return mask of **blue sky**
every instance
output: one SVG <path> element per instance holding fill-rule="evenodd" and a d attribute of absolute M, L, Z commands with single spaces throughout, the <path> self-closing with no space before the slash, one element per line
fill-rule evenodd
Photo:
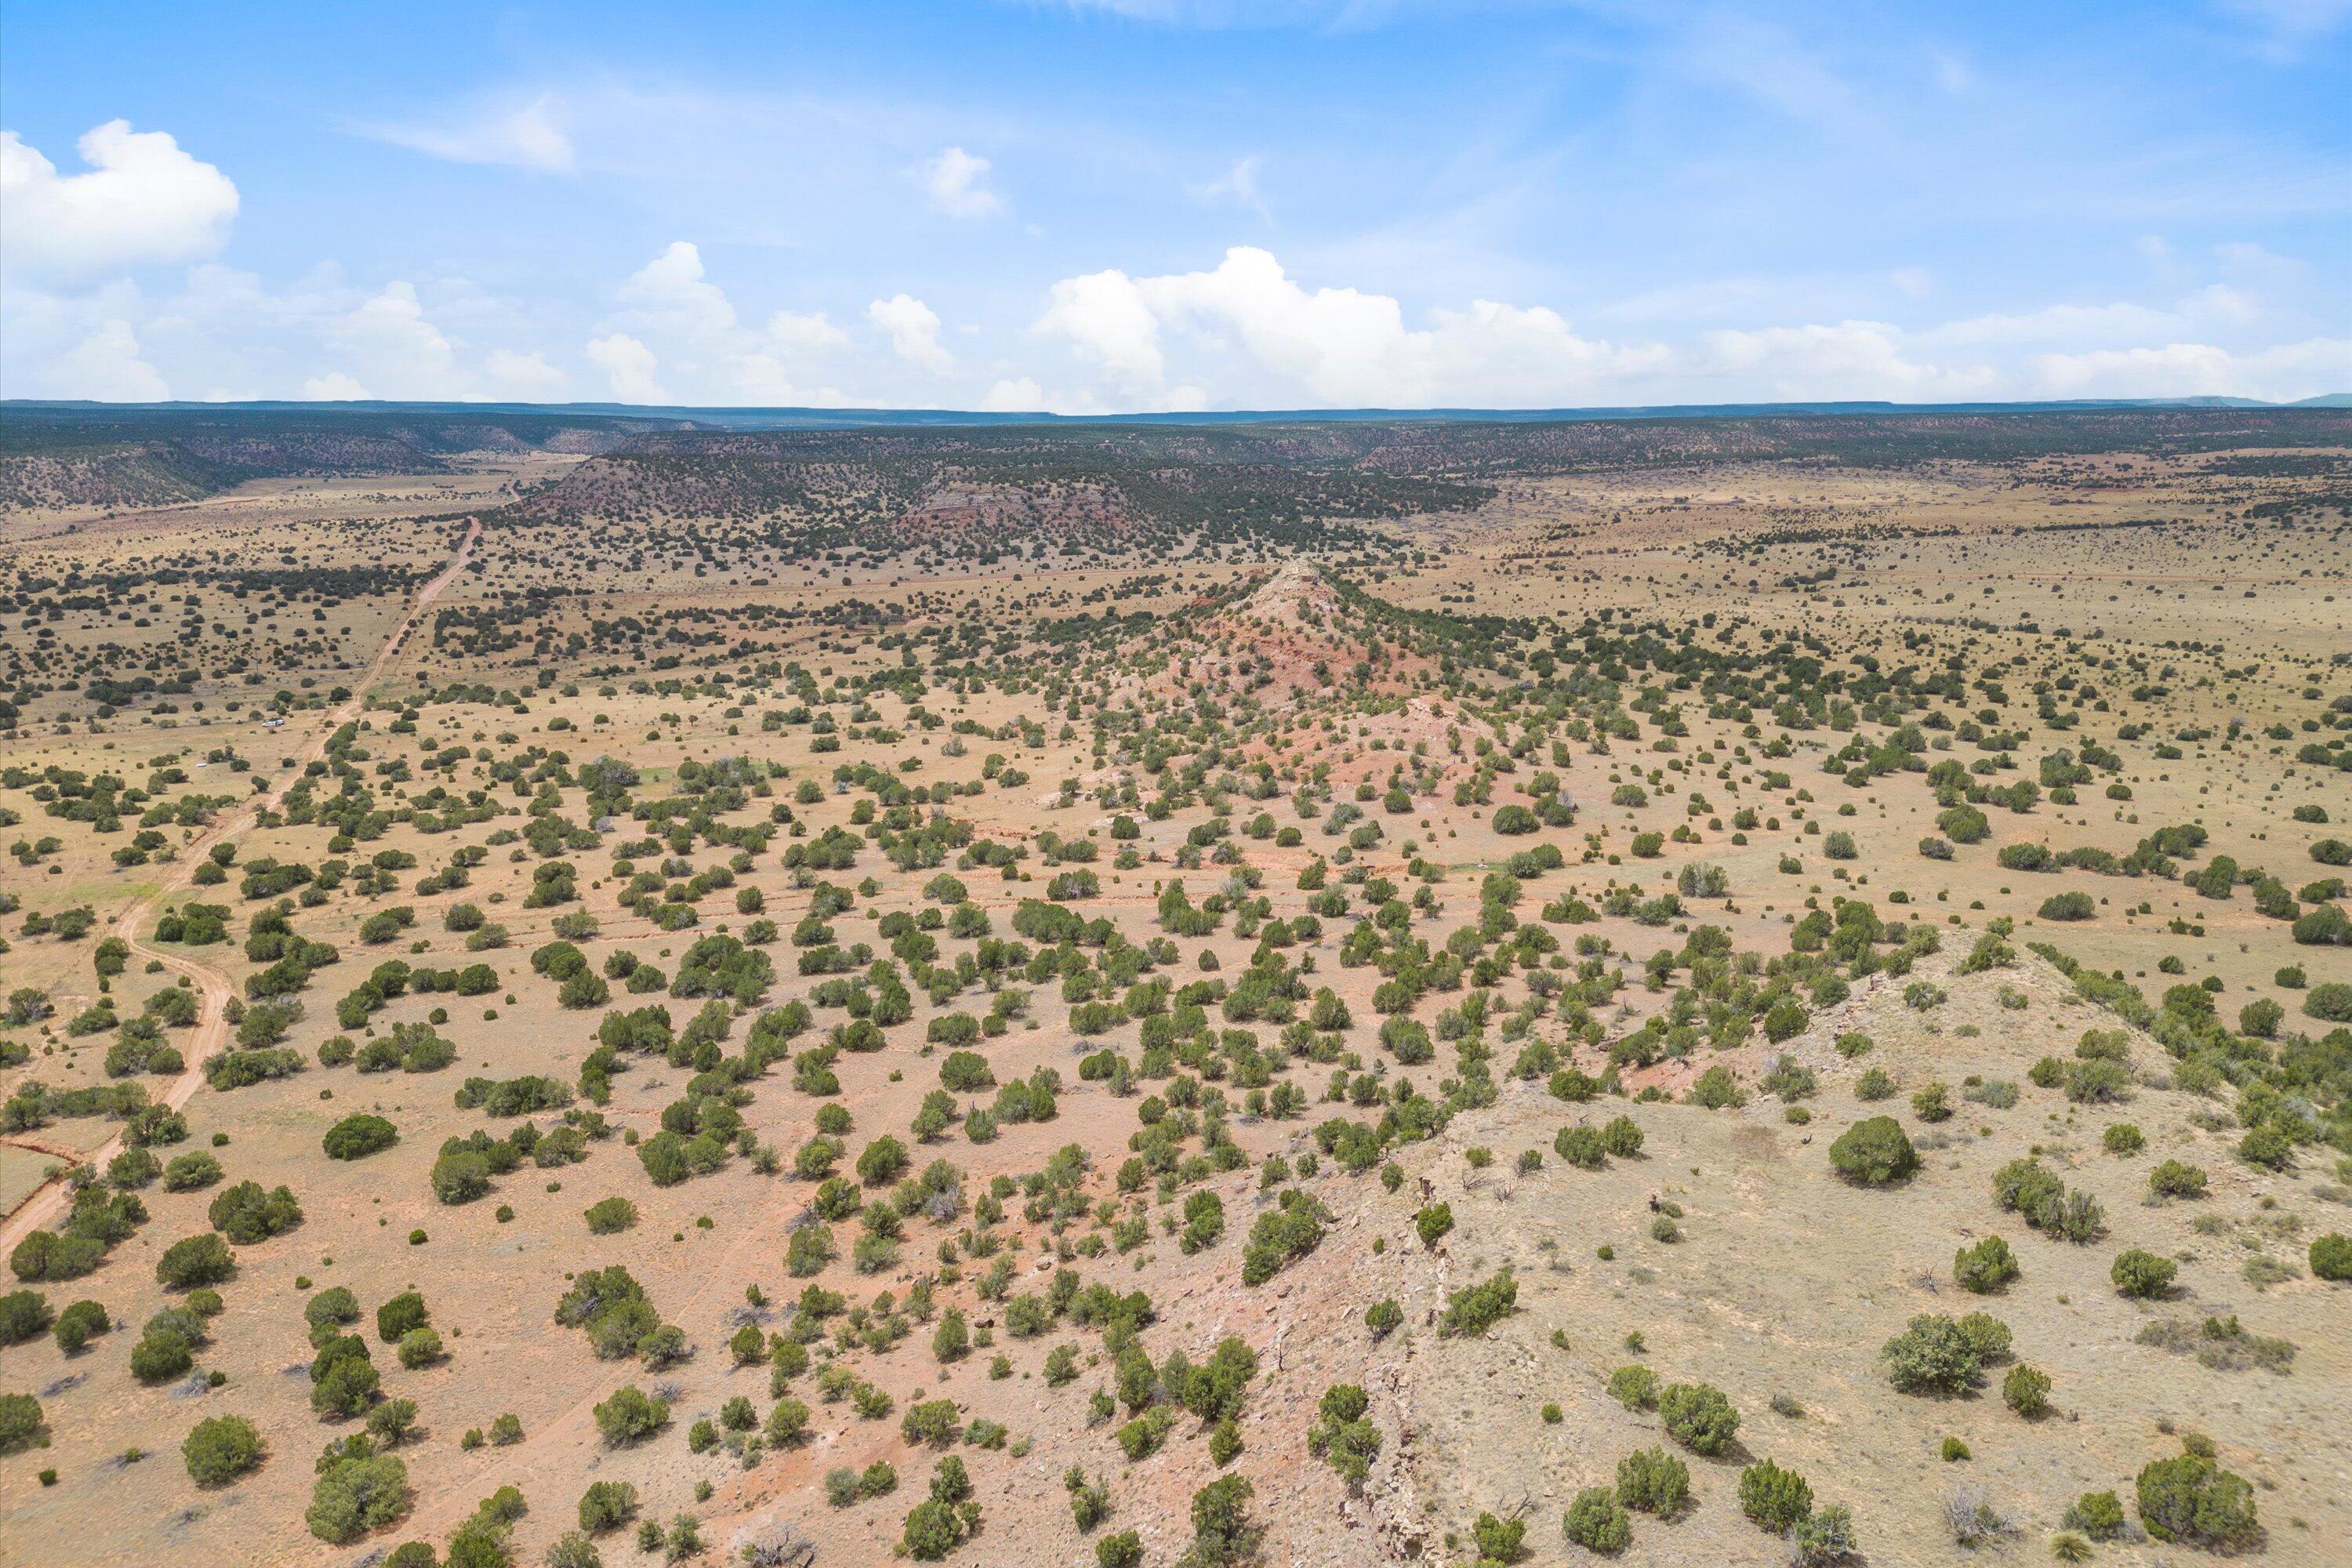
<path fill-rule="evenodd" d="M 4 4 L 0 2 L 0 395 L 122 398 L 353 396 L 1028 408 L 1577 405 L 1846 397 L 1907 400 L 2231 394 L 2284 400 L 2352 385 L 2352 0 L 2208 0 L 2175 5 L 1832 5 L 1135 0 L 1066 4 L 459 6 Z"/>

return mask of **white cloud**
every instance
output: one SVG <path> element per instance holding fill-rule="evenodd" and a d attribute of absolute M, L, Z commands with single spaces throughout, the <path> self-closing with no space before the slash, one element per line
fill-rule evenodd
<path fill-rule="evenodd" d="M 485 363 L 486 374 L 501 396 L 521 401 L 554 401 L 562 399 L 569 389 L 569 376 L 562 369 L 548 363 L 541 352 L 526 353 L 502 349 L 492 352 Z"/>
<path fill-rule="evenodd" d="M 938 315 L 922 301 L 902 292 L 886 300 L 877 299 L 869 304 L 867 315 L 874 325 L 887 334 L 894 352 L 902 359 L 941 375 L 954 369 L 953 356 L 938 342 L 941 322 Z"/>
<path fill-rule="evenodd" d="M 1272 215 L 1262 190 L 1258 176 L 1264 162 L 1258 154 L 1251 153 L 1236 159 L 1224 175 L 1192 188 L 1194 196 L 1206 203 L 1228 202 L 1255 212 L 1263 219 L 1272 222 Z"/>
<path fill-rule="evenodd" d="M 1917 300 L 1924 299 L 1935 290 L 1935 278 L 1926 267 L 1912 266 L 1898 268 L 1890 274 L 1890 279 L 1898 290 L 1907 298 Z"/>
<path fill-rule="evenodd" d="M 698 245 L 686 241 L 676 241 L 631 277 L 618 290 L 618 298 L 668 330 L 706 338 L 731 331 L 737 325 L 736 311 L 722 289 L 707 279 Z"/>
<path fill-rule="evenodd" d="M 828 320 L 823 312 L 803 313 L 779 309 L 769 319 L 766 331 L 771 341 L 786 351 L 813 353 L 846 348 L 850 342 L 849 334 Z"/>
<path fill-rule="evenodd" d="M 571 173 L 575 165 L 575 151 L 565 127 L 562 105 L 550 93 L 512 110 L 485 111 L 449 124 L 381 125 L 365 128 L 365 133 L 377 139 L 452 162 L 518 167 L 546 173 Z"/>
<path fill-rule="evenodd" d="M 1036 332 L 1065 342 L 1079 363 L 1105 376 L 1130 406 L 1202 406 L 1208 401 L 1196 386 L 1168 386 L 1167 335 L 1183 333 L 1191 348 L 1224 367 L 1219 402 L 1249 401 L 1263 406 L 1299 402 L 1341 406 L 1536 405 L 1570 402 L 1614 379 L 1663 368 L 1665 351 L 1654 347 L 1622 347 L 1581 338 L 1554 311 L 1475 300 L 1467 309 L 1434 310 L 1426 328 L 1409 329 L 1397 299 L 1345 288 L 1304 289 L 1263 248 L 1237 246 L 1211 271 L 1134 279 L 1114 269 L 1055 284 Z"/>
<path fill-rule="evenodd" d="M 12 132 L 0 132 L 0 263 L 11 270 L 74 283 L 139 266 L 194 260 L 215 254 L 225 243 L 240 205 L 236 186 L 218 168 L 187 154 L 168 132 L 137 132 L 120 118 L 91 129 L 77 144 L 89 172 L 62 176 L 48 159 Z"/>
<path fill-rule="evenodd" d="M 922 164 L 917 175 L 933 207 L 950 216 L 961 218 L 978 218 L 991 216 L 1001 210 L 1003 203 L 986 183 L 992 164 L 989 159 L 971 153 L 959 146 L 950 146 Z"/>
<path fill-rule="evenodd" d="M 591 341 L 584 346 L 588 358 L 607 374 L 614 398 L 622 402 L 658 404 L 668 402 L 668 395 L 656 378 L 658 363 L 656 354 L 644 342 L 627 333 L 615 333 Z"/>
<path fill-rule="evenodd" d="M 60 395 L 110 401 L 149 402 L 164 400 L 169 395 L 165 378 L 141 357 L 142 349 L 131 325 L 122 320 L 109 320 L 58 359 L 53 374 Z"/>
<path fill-rule="evenodd" d="M 689 400 L 729 405 L 833 404 L 844 400 L 829 388 L 810 391 L 801 377 L 821 359 L 848 347 L 850 337 L 821 312 L 773 311 L 761 330 L 745 325 L 725 290 L 709 279 L 698 245 L 683 240 L 673 242 L 615 290 L 623 309 L 605 325 L 653 357 L 641 376 L 634 365 L 619 372 L 642 390 L 622 395 L 632 402 L 662 400 L 641 388 L 649 386 L 653 360 L 667 367 L 666 380 Z"/>
<path fill-rule="evenodd" d="M 328 346 L 348 363 L 355 365 L 379 396 L 399 399 L 438 400 L 475 396 L 473 382 L 458 366 L 457 347 L 426 315 L 414 284 L 397 279 L 331 322 L 325 334 Z"/>
<path fill-rule="evenodd" d="M 344 372 L 335 371 L 323 375 L 307 378 L 303 384 L 302 394 L 305 398 L 330 401 L 368 400 L 372 395 L 363 384 Z"/>
<path fill-rule="evenodd" d="M 2030 367 L 2048 394 L 2065 396 L 2163 397 L 2195 395 L 2236 395 L 2273 401 L 2291 401 L 2352 387 L 2352 338 L 2318 337 L 2239 353 L 2210 343 L 2176 342 L 2158 346 L 2038 355 Z"/>
<path fill-rule="evenodd" d="M 1165 363 L 1159 342 L 1160 322 L 1139 287 L 1120 271 L 1110 270 L 1059 280 L 1051 288 L 1046 310 L 1034 325 L 1039 334 L 1066 341 L 1080 359 L 1105 373 L 1120 390 L 1143 396 L 1158 392 L 1165 378 Z"/>
<path fill-rule="evenodd" d="M 1997 389 L 1997 378 L 1988 368 L 1944 368 L 1907 355 L 1899 329 L 1879 321 L 1848 321 L 1748 331 L 1721 331 L 1703 334 L 1702 372 L 1731 381 L 1740 400 L 1803 401 L 1883 398 L 1903 402 L 1962 399 L 1990 395 Z"/>
<path fill-rule="evenodd" d="M 983 396 L 980 405 L 981 411 L 1008 413 L 1030 413 L 1046 410 L 1050 400 L 1034 379 L 1025 376 L 1013 379 L 999 379 Z"/>
<path fill-rule="evenodd" d="M 2066 344 L 2074 346 L 2128 342 L 2173 330 L 2175 321 L 2168 313 L 2126 300 L 2102 305 L 2057 304 L 2021 313 L 1990 313 L 1944 323 L 1915 333 L 1919 342 L 1942 348 L 1982 348 L 2024 344 Z"/>

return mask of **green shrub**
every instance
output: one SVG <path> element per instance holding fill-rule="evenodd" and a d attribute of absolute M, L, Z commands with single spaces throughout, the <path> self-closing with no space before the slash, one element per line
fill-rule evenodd
<path fill-rule="evenodd" d="M 257 1467 L 265 1453 L 259 1434 L 252 1423 L 239 1416 L 228 1415 L 199 1421 L 181 1446 L 188 1474 L 201 1487 L 220 1487 Z"/>
<path fill-rule="evenodd" d="M 168 1288 L 183 1289 L 220 1283 L 235 1273 L 234 1255 L 220 1235 L 206 1233 L 185 1237 L 166 1249 L 154 1267 L 158 1280 Z"/>
<path fill-rule="evenodd" d="M 2117 1292 L 2128 1298 L 2142 1300 L 2160 1299 L 2169 1290 L 2178 1271 L 2175 1262 L 2138 1249 L 2128 1249 L 2117 1255 L 2111 1268 L 2111 1279 Z"/>
<path fill-rule="evenodd" d="M 2336 1023 L 2352 1022 L 2352 983 L 2326 983 L 2313 987 L 2305 993 L 2302 1009 L 2305 1016 L 2323 1022 Z"/>
<path fill-rule="evenodd" d="M 187 1373 L 193 1364 L 193 1351 L 190 1342 L 182 1334 L 167 1331 L 149 1330 L 133 1347 L 131 1357 L 131 1370 L 139 1381 L 152 1384 L 167 1382 Z"/>
<path fill-rule="evenodd" d="M 376 1315 L 376 1326 L 379 1338 L 385 1343 L 398 1343 L 409 1331 L 427 1324 L 428 1313 L 421 1292 L 408 1291 L 393 1297 L 379 1307 Z"/>
<path fill-rule="evenodd" d="M 1605 1163 L 1606 1146 L 1601 1133 L 1589 1127 L 1571 1126 L 1561 1128 L 1555 1137 L 1554 1149 L 1560 1158 L 1572 1167 L 1589 1170 L 1600 1169 Z"/>
<path fill-rule="evenodd" d="M 1218 1568 L 1246 1563 L 1254 1556 L 1262 1533 L 1252 1520 L 1248 1505 L 1255 1493 L 1252 1482 L 1241 1476 L 1228 1476 L 1202 1488 L 1193 1497 L 1191 1513 L 1195 1536 L 1184 1561 L 1200 1568 Z"/>
<path fill-rule="evenodd" d="M 1708 1457 L 1718 1457 L 1728 1447 L 1740 1424 L 1740 1417 L 1725 1394 L 1711 1385 L 1674 1384 L 1666 1385 L 1659 1394 L 1659 1411 L 1668 1435 L 1695 1452 Z"/>
<path fill-rule="evenodd" d="M 593 1205 L 583 1213 L 590 1234 L 601 1236 L 615 1234 L 634 1226 L 638 1221 L 638 1211 L 635 1205 L 626 1198 L 616 1195 L 603 1199 Z"/>
<path fill-rule="evenodd" d="M 213 1199 L 207 1213 L 213 1226 L 236 1245 L 252 1245 L 289 1231 L 300 1224 L 303 1214 L 289 1189 L 282 1184 L 273 1191 L 265 1191 L 257 1182 L 244 1181 L 228 1187 Z"/>
<path fill-rule="evenodd" d="M 315 1479 L 313 1499 L 305 1517 L 313 1535 L 339 1546 L 393 1523 L 407 1512 L 412 1499 L 404 1464 L 395 1457 L 372 1456 L 345 1458 L 322 1468 Z"/>
<path fill-rule="evenodd" d="M 1607 1392 L 1629 1410 L 1644 1410 L 1656 1408 L 1661 1380 L 1652 1369 L 1639 1364 L 1629 1364 L 1614 1369 L 1608 1381 Z"/>
<path fill-rule="evenodd" d="M 2143 1526 L 2154 1539 L 2228 1550 L 2252 1544 L 2260 1536 L 2253 1489 L 2243 1479 L 2221 1468 L 2211 1458 L 2186 1453 L 2178 1458 L 2152 1462 L 2140 1471 L 2137 1482 L 2138 1513 Z"/>
<path fill-rule="evenodd" d="M 2284 1170 L 2292 1161 L 2294 1144 L 2292 1137 L 2284 1129 L 2273 1123 L 2266 1122 L 2249 1129 L 2240 1141 L 2236 1152 L 2240 1158 L 2249 1163 L 2274 1171 Z"/>
<path fill-rule="evenodd" d="M 44 1413 L 37 1400 L 31 1395 L 19 1394 L 0 1394 L 0 1456 L 12 1455 L 30 1447 L 46 1447 L 49 1441 Z"/>
<path fill-rule="evenodd" d="M 346 1323 L 356 1321 L 361 1316 L 361 1310 L 354 1295 L 349 1289 L 338 1286 L 317 1292 L 305 1306 L 305 1320 L 314 1330 L 323 1325 Z"/>
<path fill-rule="evenodd" d="M 2007 1325 L 1999 1319 L 1982 1311 L 1965 1314 L 1958 1322 L 1958 1331 L 1982 1362 L 1991 1362 L 2006 1356 L 2011 1349 L 2011 1334 Z"/>
<path fill-rule="evenodd" d="M 2314 1240 L 2309 1248 L 2309 1264 L 2314 1277 L 2323 1280 L 2337 1282 L 2352 1279 L 2352 1237 L 2330 1232 Z"/>
<path fill-rule="evenodd" d="M 593 1406 L 593 1417 L 606 1446 L 618 1447 L 633 1444 L 660 1429 L 669 1419 L 669 1403 L 651 1397 L 632 1384 L 616 1391 L 609 1399 Z"/>
<path fill-rule="evenodd" d="M 1898 1122 L 1890 1117 L 1877 1116 L 1855 1123 L 1831 1144 L 1830 1156 L 1833 1168 L 1847 1180 L 1867 1186 L 1885 1186 L 1909 1177 L 1918 1167 L 1917 1152 Z"/>
<path fill-rule="evenodd" d="M 1954 1276 L 1963 1289 L 1976 1294 L 1996 1293 L 2018 1277 L 2020 1269 L 2008 1242 L 1996 1234 L 1956 1252 Z"/>
<path fill-rule="evenodd" d="M 324 1152 L 331 1158 L 341 1161 L 357 1160 L 388 1148 L 398 1142 L 398 1131 L 389 1120 L 373 1114 L 359 1113 L 346 1118 L 329 1130 L 322 1139 Z"/>
<path fill-rule="evenodd" d="M 1958 1322 L 1940 1314 L 1920 1314 L 1912 1318 L 1905 1331 L 1890 1340 L 1881 1352 L 1894 1386 L 1902 1392 L 1955 1396 L 1967 1391 L 1979 1376 L 1983 1357 L 1978 1344 Z"/>
<path fill-rule="evenodd" d="M 1563 1518 L 1563 1530 L 1569 1541 L 1597 1553 L 1612 1554 L 1623 1550 L 1631 1542 L 1630 1519 L 1615 1492 L 1604 1486 L 1582 1489 L 1572 1500 Z"/>
<path fill-rule="evenodd" d="M 1654 1447 L 1628 1454 L 1617 1467 L 1617 1497 L 1625 1507 L 1669 1519 L 1681 1510 L 1690 1495 L 1688 1468 L 1681 1460 Z"/>
<path fill-rule="evenodd" d="M 2116 1492 L 2109 1490 L 2083 1494 L 2066 1511 L 2062 1521 L 2067 1528 L 2077 1530 L 2095 1541 L 2112 1540 L 2122 1534 L 2126 1522 L 2124 1509 Z"/>
<path fill-rule="evenodd" d="M 1853 1560 L 1858 1550 L 1852 1525 L 1851 1512 L 1844 1505 L 1833 1504 L 1822 1507 L 1792 1526 L 1788 1535 L 1793 1568 L 1823 1568 Z"/>
<path fill-rule="evenodd" d="M 1318 1405 L 1318 1420 L 1307 1430 L 1307 1444 L 1310 1454 L 1324 1459 L 1351 1485 L 1360 1485 L 1367 1478 L 1371 1461 L 1376 1458 L 1382 1442 L 1378 1428 L 1365 1417 L 1370 1403 L 1361 1386 L 1337 1384 L 1327 1389 Z"/>
<path fill-rule="evenodd" d="M 1482 1511 L 1473 1523 L 1473 1538 L 1481 1561 L 1514 1564 L 1526 1555 L 1525 1538 L 1527 1527 L 1524 1520 L 1499 1518 L 1491 1512 Z"/>
<path fill-rule="evenodd" d="M 1741 1474 L 1738 1491 L 1742 1512 L 1760 1528 L 1777 1536 L 1811 1513 L 1812 1493 L 1809 1484 L 1794 1470 L 1783 1469 L 1768 1458 L 1746 1468 Z"/>
<path fill-rule="evenodd" d="M 2022 1363 L 2011 1369 L 2002 1383 L 2002 1398 L 2007 1406 L 2027 1419 L 2035 1419 L 2048 1413 L 2052 1379 L 2046 1374 Z"/>
<path fill-rule="evenodd" d="M 51 1331 L 62 1353 L 71 1355 L 82 1349 L 92 1338 L 110 1331 L 112 1325 L 105 1308 L 96 1300 L 83 1300 L 70 1304 L 59 1314 Z"/>
<path fill-rule="evenodd" d="M 20 1289 L 0 1297 L 0 1346 L 19 1344 L 47 1331 L 53 1320 L 46 1297 L 33 1290 Z"/>
<path fill-rule="evenodd" d="M 1508 1316 L 1516 1309 L 1517 1283 L 1507 1268 L 1483 1282 L 1449 1294 L 1447 1308 L 1439 1315 L 1438 1327 L 1441 1336 L 1475 1335 Z"/>

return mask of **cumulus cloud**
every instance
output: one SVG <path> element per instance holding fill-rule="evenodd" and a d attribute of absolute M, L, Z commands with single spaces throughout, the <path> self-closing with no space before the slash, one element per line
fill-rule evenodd
<path fill-rule="evenodd" d="M 954 369 L 953 356 L 940 342 L 940 318 L 922 301 L 902 292 L 887 300 L 876 300 L 869 304 L 867 312 L 870 321 L 887 335 L 893 350 L 900 358 L 940 375 Z"/>
<path fill-rule="evenodd" d="M 301 391 L 305 398 L 326 401 L 347 401 L 369 399 L 372 395 L 363 384 L 344 372 L 335 371 L 326 374 L 306 378 Z"/>
<path fill-rule="evenodd" d="M 11 272 L 73 283 L 136 267 L 195 260 L 215 254 L 225 243 L 240 205 L 236 186 L 219 168 L 189 155 L 168 132 L 138 132 L 120 118 L 90 130 L 77 145 L 89 172 L 67 174 L 13 132 L 0 132 L 0 262 Z"/>
<path fill-rule="evenodd" d="M 1104 373 L 1120 390 L 1144 397 L 1158 393 L 1165 379 L 1165 360 L 1159 342 L 1160 321 L 1139 285 L 1120 271 L 1108 270 L 1057 281 L 1050 289 L 1046 310 L 1034 327 L 1040 334 L 1066 342 L 1081 360 Z"/>
<path fill-rule="evenodd" d="M 1033 413 L 1047 410 L 1050 400 L 1034 378 L 1023 377 L 997 380 L 983 396 L 980 405 L 981 411 L 1005 413 Z"/>
<path fill-rule="evenodd" d="M 949 146 L 919 166 L 919 180 L 931 205 L 940 212 L 960 218 L 979 218 L 992 216 L 1002 209 L 1003 202 L 986 183 L 992 165 L 989 159 L 971 153 L 959 146 Z"/>
<path fill-rule="evenodd" d="M 511 110 L 492 110 L 443 124 L 378 125 L 366 128 L 367 135 L 451 162 L 517 167 L 545 173 L 572 173 L 576 153 L 565 127 L 561 103 L 551 93 Z"/>
<path fill-rule="evenodd" d="M 767 324 L 768 337 L 778 346 L 788 351 L 812 353 L 845 348 L 850 341 L 848 334 L 830 321 L 823 312 L 804 313 L 780 309 L 772 314 Z"/>
<path fill-rule="evenodd" d="M 2228 395 L 2286 402 L 2352 386 L 2352 338 L 2316 337 L 2240 353 L 2210 343 L 2191 342 L 2042 354 L 2032 360 L 2030 368 L 2047 395 L 2070 396 L 2149 397 Z"/>
<path fill-rule="evenodd" d="M 346 364 L 354 366 L 379 395 L 397 399 L 436 400 L 469 397 L 477 394 L 471 378 L 459 368 L 457 346 L 426 314 L 414 284 L 397 279 L 330 322 L 325 335 L 328 345 Z"/>
<path fill-rule="evenodd" d="M 618 298 L 667 329 L 699 337 L 709 337 L 732 331 L 737 325 L 736 311 L 721 289 L 708 280 L 698 245 L 676 240 L 630 278 L 618 290 Z"/>
<path fill-rule="evenodd" d="M 107 401 L 149 402 L 164 400 L 169 395 L 164 376 L 142 360 L 141 345 L 130 323 L 121 320 L 108 320 L 58 359 L 53 374 L 60 395 Z"/>
<path fill-rule="evenodd" d="M 658 361 L 652 350 L 635 337 L 618 332 L 590 341 L 585 346 L 586 356 L 607 375 L 614 398 L 622 402 L 659 404 L 668 402 L 667 394 L 656 377 Z"/>
<path fill-rule="evenodd" d="M 654 389 L 652 366 L 663 364 L 668 380 L 693 400 L 727 404 L 835 404 L 843 400 L 829 388 L 804 386 L 803 375 L 815 362 L 849 345 L 849 336 L 822 313 L 776 310 L 761 329 L 746 325 L 724 289 L 709 279 L 698 245 L 675 241 L 623 283 L 614 295 L 623 309 L 606 324 L 617 337 L 647 357 L 640 367 L 633 352 L 625 350 L 621 370 L 598 361 L 614 382 L 616 395 L 628 401 L 664 401 L 667 395 Z M 637 390 L 621 392 L 624 383 Z"/>
<path fill-rule="evenodd" d="M 1409 327 L 1396 298 L 1348 288 L 1304 289 L 1266 250 L 1238 246 L 1213 270 L 1136 279 L 1113 269 L 1055 284 L 1034 331 L 1064 342 L 1081 363 L 1101 374 L 1120 392 L 1152 407 L 1198 405 L 1206 400 L 1197 387 L 1169 384 L 1166 340 L 1181 332 L 1196 353 L 1223 365 L 1229 386 L 1239 374 L 1276 400 L 1360 406 L 1525 405 L 1570 401 L 1610 379 L 1647 374 L 1664 366 L 1666 352 L 1653 346 L 1622 347 L 1581 337 L 1555 311 L 1482 300 L 1431 312 L 1427 327 Z"/>
<path fill-rule="evenodd" d="M 560 368 L 550 363 L 541 352 L 526 353 L 503 349 L 491 352 L 485 363 L 486 374 L 501 397 L 520 401 L 554 401 L 562 399 L 569 390 L 569 376 Z"/>
<path fill-rule="evenodd" d="M 1944 368 L 1907 353 L 1900 330 L 1881 321 L 1848 321 L 1746 331 L 1720 331 L 1703 334 L 1703 374 L 1730 381 L 1737 398 L 1778 401 L 1817 401 L 1880 398 L 1899 401 L 1963 399 L 1990 395 L 1999 384 L 1994 372 L 1983 367 Z"/>

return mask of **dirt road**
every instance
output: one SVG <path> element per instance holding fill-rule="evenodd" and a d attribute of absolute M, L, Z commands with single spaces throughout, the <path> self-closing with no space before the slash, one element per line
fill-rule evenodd
<path fill-rule="evenodd" d="M 292 768 L 281 769 L 278 782 L 210 826 L 182 848 L 169 878 L 112 918 L 110 931 L 128 943 L 133 961 L 152 961 L 193 981 L 200 992 L 200 1016 L 185 1054 L 186 1067 L 160 1097 L 160 1103 L 183 1110 L 205 1080 L 205 1064 L 225 1047 L 229 1036 L 225 1009 L 234 991 L 227 973 L 191 955 L 152 946 L 140 936 L 163 905 L 187 891 L 203 854 L 218 843 L 233 843 L 255 827 L 263 810 L 277 806 L 310 762 L 323 759 L 334 732 L 362 711 L 369 689 L 390 669 L 426 611 L 465 568 L 482 529 L 475 519 L 441 572 L 423 584 L 347 700 L 325 714 L 317 733 Z M 0 1224 L 0 1249 L 11 1249 L 33 1230 L 43 1226 L 67 1205 L 71 1188 L 67 1175 L 60 1174 L 37 1186 Z M 119 1132 L 89 1156 L 87 1163 L 101 1167 L 124 1147 Z"/>

